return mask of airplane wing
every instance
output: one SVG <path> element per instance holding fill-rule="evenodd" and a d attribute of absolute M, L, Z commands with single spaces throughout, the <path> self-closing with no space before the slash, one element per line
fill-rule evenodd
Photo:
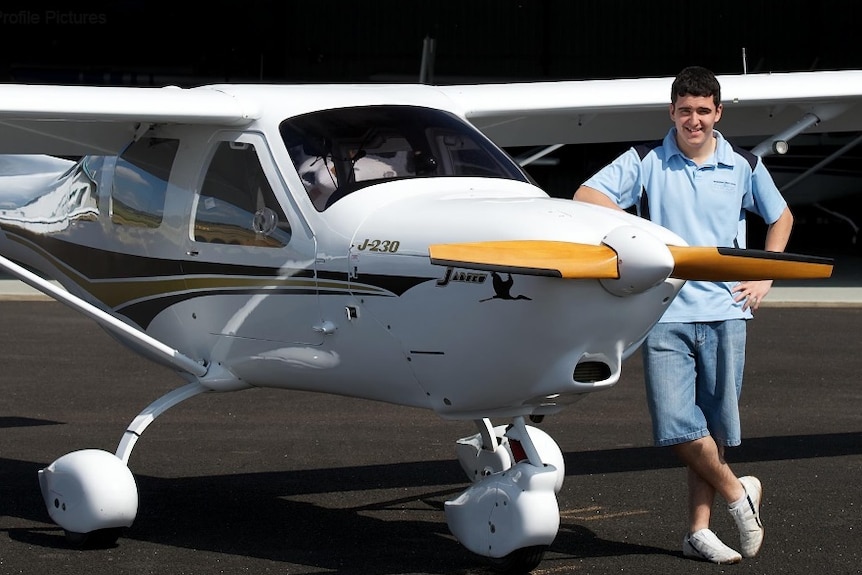
<path fill-rule="evenodd" d="M 641 141 L 661 137 L 670 126 L 667 110 L 673 77 L 651 78 L 441 86 L 437 88 L 452 100 L 455 111 L 470 121 L 501 147 L 534 146 L 587 143 Z M 809 132 L 847 132 L 862 131 L 862 70 L 733 75 L 718 76 L 722 89 L 722 100 L 725 110 L 719 128 L 730 136 L 784 136 L 788 140 L 797 129 Z"/>
<path fill-rule="evenodd" d="M 469 120 L 502 147 L 646 140 L 662 136 L 670 122 L 663 112 L 668 106 L 673 78 L 650 78 L 478 84 L 474 85 L 379 87 L 390 93 L 403 91 L 409 101 L 424 93 L 429 100 Z M 261 115 L 256 102 L 238 97 L 226 86 L 204 86 L 189 89 L 163 88 L 28 85 L 8 84 L 0 87 L 0 153 L 36 153 L 58 155 L 113 152 L 126 143 L 139 127 L 151 123 L 213 123 L 228 126 L 243 126 Z M 726 112 L 720 127 L 730 136 L 778 135 L 798 129 L 810 132 L 837 132 L 862 131 L 862 71 L 823 71 L 719 76 Z M 326 90 L 337 90 L 339 85 L 329 85 Z"/>
<path fill-rule="evenodd" d="M 240 126 L 250 123 L 259 113 L 254 106 L 214 88 L 181 89 L 173 87 L 158 88 L 28 85 L 9 84 L 0 86 L 0 154 L 23 154 L 74 155 L 115 153 L 132 139 L 136 131 L 152 123 L 203 123 L 230 126 Z"/>

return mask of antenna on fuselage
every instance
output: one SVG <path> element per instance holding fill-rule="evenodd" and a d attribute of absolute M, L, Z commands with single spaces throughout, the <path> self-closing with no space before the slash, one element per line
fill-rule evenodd
<path fill-rule="evenodd" d="M 436 40 L 428 36 L 426 36 L 423 43 L 423 48 L 421 65 L 420 70 L 419 82 L 423 84 L 433 84 L 433 73 L 436 45 Z"/>

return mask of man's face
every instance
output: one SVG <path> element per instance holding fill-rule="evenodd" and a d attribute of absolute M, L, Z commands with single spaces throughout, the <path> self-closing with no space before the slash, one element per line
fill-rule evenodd
<path fill-rule="evenodd" d="M 670 105 L 670 116 L 677 130 L 679 143 L 683 148 L 698 149 L 711 139 L 714 125 L 719 121 L 722 111 L 722 105 L 716 106 L 712 97 L 686 95 L 677 98 L 675 102 Z"/>

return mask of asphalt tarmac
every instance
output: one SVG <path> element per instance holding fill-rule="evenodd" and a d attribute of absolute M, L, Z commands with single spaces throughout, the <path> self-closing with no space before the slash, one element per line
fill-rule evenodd
<path fill-rule="evenodd" d="M 82 550 L 66 544 L 62 530 L 51 522 L 41 500 L 36 471 L 67 452 L 83 448 L 114 450 L 127 424 L 153 400 L 182 382 L 176 375 L 131 353 L 90 321 L 55 302 L 3 301 L 0 305 L 0 574 L 313 574 L 491 574 L 487 563 L 458 544 L 447 529 L 442 504 L 468 486 L 454 455 L 454 440 L 475 432 L 471 423 L 446 421 L 427 411 L 308 393 L 265 390 L 198 396 L 166 412 L 147 430 L 131 455 L 130 466 L 139 485 L 140 503 L 137 520 L 113 548 Z M 680 546 L 685 527 L 685 473 L 667 450 L 652 447 L 638 355 L 629 360 L 616 387 L 588 397 L 539 425 L 557 440 L 565 456 L 566 479 L 559 497 L 562 529 L 535 573 L 737 574 L 859 574 L 862 556 L 862 306 L 763 307 L 749 327 L 748 361 L 742 403 L 744 443 L 727 457 L 737 473 L 757 475 L 764 484 L 765 544 L 760 556 L 732 566 L 718 566 L 682 558 Z M 732 546 L 737 542 L 731 518 L 717 503 L 712 528 Z"/>

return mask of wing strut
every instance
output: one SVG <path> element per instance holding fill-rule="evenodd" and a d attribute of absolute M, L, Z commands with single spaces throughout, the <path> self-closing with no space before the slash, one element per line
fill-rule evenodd
<path fill-rule="evenodd" d="M 102 326 L 126 341 L 131 341 L 156 355 L 160 359 L 166 362 L 172 367 L 200 378 L 204 377 L 209 371 L 207 366 L 198 362 L 134 327 L 77 296 L 33 273 L 5 257 L 0 256 L 0 266 L 13 275 L 30 286 L 63 303 L 94 320 Z"/>

